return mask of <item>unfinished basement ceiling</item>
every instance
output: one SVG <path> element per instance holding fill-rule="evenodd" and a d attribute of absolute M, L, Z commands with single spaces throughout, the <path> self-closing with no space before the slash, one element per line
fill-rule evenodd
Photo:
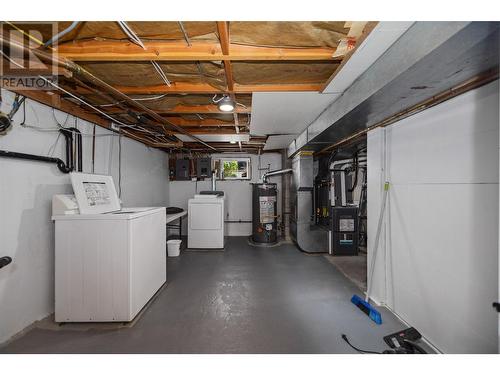
<path fill-rule="evenodd" d="M 219 139 L 230 138 L 235 134 L 245 135 L 246 142 L 224 144 L 223 150 L 258 152 L 263 149 L 266 137 L 271 134 L 297 134 L 314 119 L 309 112 L 319 111 L 332 100 L 331 96 L 318 94 L 337 70 L 347 52 L 354 47 L 356 40 L 371 29 L 371 23 L 338 21 L 331 22 L 106 22 L 81 22 L 62 37 L 55 46 L 60 61 L 73 63 L 120 93 L 105 90 L 93 79 L 82 78 L 77 71 L 70 72 L 60 66 L 59 84 L 67 93 L 56 90 L 45 96 L 24 92 L 22 94 L 47 104 L 58 96 L 67 108 L 73 108 L 79 116 L 107 127 L 112 125 L 107 115 L 127 125 L 123 133 L 152 147 L 181 148 L 202 148 L 209 152 L 221 151 Z M 272 112 L 261 110 L 261 92 L 264 97 L 284 92 L 283 97 L 303 98 L 286 105 L 279 99 L 274 100 L 281 105 Z M 237 102 L 234 113 L 222 113 L 214 102 L 227 94 Z M 55 36 L 50 26 L 39 28 L 44 43 Z M 34 25 L 7 22 L 7 27 L 30 31 Z M 72 22 L 55 22 L 55 30 L 61 32 L 69 28 Z M 304 100 L 312 96 L 317 96 L 312 106 L 301 106 Z M 70 96 L 68 92 L 97 107 L 92 109 Z M 198 142 L 189 135 L 197 136 L 208 135 L 207 142 Z M 38 47 L 38 51 L 48 52 L 47 47 Z M 267 123 L 268 127 L 257 125 L 262 121 Z M 133 100 L 123 100 L 123 93 Z M 216 134 L 219 138 L 211 144 L 211 140 Z"/>
<path fill-rule="evenodd" d="M 106 82 L 112 85 L 119 86 L 126 86 L 139 87 L 153 85 L 160 85 L 164 84 L 163 79 L 159 76 L 150 62 L 125 62 L 121 63 L 109 62 L 99 62 L 95 63 L 83 62 L 78 63 L 93 74 L 99 77 L 106 77 Z M 215 87 L 225 87 L 226 83 L 225 79 L 224 68 L 221 62 L 198 62 L 159 62 L 159 65 L 172 83 L 177 82 L 185 82 L 200 83 L 205 82 Z"/>

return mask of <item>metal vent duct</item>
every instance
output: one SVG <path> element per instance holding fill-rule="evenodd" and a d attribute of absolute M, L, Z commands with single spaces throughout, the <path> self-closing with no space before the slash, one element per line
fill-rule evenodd
<path fill-rule="evenodd" d="M 369 68 L 344 92 L 342 96 L 323 111 L 288 147 L 289 158 L 300 150 L 318 151 L 355 133 L 373 125 L 403 110 L 491 69 L 499 68 L 499 22 L 416 22 Z"/>

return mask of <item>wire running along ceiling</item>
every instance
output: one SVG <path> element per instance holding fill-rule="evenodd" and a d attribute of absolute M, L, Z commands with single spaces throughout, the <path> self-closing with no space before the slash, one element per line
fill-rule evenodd
<path fill-rule="evenodd" d="M 228 132 L 249 133 L 253 92 L 266 88 L 270 91 L 294 91 L 297 85 L 309 85 L 304 88 L 312 90 L 322 88 L 340 65 L 341 59 L 331 57 L 339 54 L 338 48 L 346 38 L 352 38 L 350 24 L 343 21 L 327 22 L 181 22 L 144 22 L 126 21 L 127 27 L 147 46 L 149 42 L 162 43 L 174 43 L 187 53 L 198 46 L 208 46 L 216 51 L 223 52 L 225 60 L 188 60 L 184 57 L 179 61 L 157 60 L 158 65 L 174 89 L 169 87 L 150 61 L 144 59 L 120 58 L 110 61 L 101 61 L 86 57 L 79 60 L 78 53 L 70 59 L 103 81 L 135 99 L 140 100 L 142 104 L 189 129 L 194 128 L 199 132 L 213 133 L 215 129 Z M 57 47 L 63 50 L 67 46 L 89 43 L 98 50 L 101 43 L 124 43 L 135 52 L 139 49 L 120 26 L 118 22 L 91 22 L 81 22 L 73 30 L 61 37 Z M 61 77 L 60 82 L 68 90 L 74 90 L 81 97 L 102 109 L 133 122 L 133 116 L 125 113 L 124 105 L 119 100 L 115 102 L 82 86 L 71 77 Z M 223 93 L 231 94 L 236 100 L 238 115 L 218 113 L 212 98 Z M 232 59 L 232 49 L 240 46 L 250 47 L 245 58 Z M 39 30 L 44 42 L 53 37 L 50 28 L 41 26 Z M 57 31 L 61 32 L 71 25 L 70 21 L 57 23 Z M 318 49 L 323 54 L 320 58 L 311 57 Z M 234 124 L 234 129 L 224 123 L 218 126 L 216 120 Z M 289 59 L 286 53 L 295 53 L 297 58 Z M 228 32 L 228 40 L 224 41 L 224 26 Z M 23 23 L 16 23 L 16 27 L 23 28 Z M 109 52 L 109 47 L 103 47 L 102 51 Z M 308 56 L 301 60 L 303 52 Z M 227 146 L 238 148 L 239 144 Z M 271 48 L 262 51 L 261 47 Z M 191 141 L 184 145 L 190 147 Z"/>

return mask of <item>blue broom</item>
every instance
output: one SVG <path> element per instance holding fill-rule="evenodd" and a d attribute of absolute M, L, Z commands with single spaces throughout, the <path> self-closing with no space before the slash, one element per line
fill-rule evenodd
<path fill-rule="evenodd" d="M 365 299 L 364 299 L 357 295 L 352 295 L 351 302 L 355 305 L 368 316 L 372 320 L 377 324 L 382 324 L 382 320 L 380 312 L 375 309 L 369 302 L 370 297 L 373 278 L 375 264 L 382 225 L 385 209 L 387 197 L 389 189 L 389 182 L 386 181 L 384 185 L 384 190 L 382 204 L 378 222 L 377 230 L 374 247 L 373 254 L 371 261 L 370 273 L 368 279 L 368 286 L 366 295 Z"/>

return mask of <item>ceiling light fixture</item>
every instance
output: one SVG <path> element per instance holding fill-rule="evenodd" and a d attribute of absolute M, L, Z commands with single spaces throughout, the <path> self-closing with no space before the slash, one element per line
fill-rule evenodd
<path fill-rule="evenodd" d="M 236 141 L 234 140 L 230 140 L 231 145 L 232 144 L 236 144 Z"/>
<path fill-rule="evenodd" d="M 235 103 L 233 99 L 226 95 L 225 94 L 222 98 L 217 101 L 214 100 L 217 104 L 220 111 L 227 112 L 231 112 L 233 111 L 235 107 Z"/>

